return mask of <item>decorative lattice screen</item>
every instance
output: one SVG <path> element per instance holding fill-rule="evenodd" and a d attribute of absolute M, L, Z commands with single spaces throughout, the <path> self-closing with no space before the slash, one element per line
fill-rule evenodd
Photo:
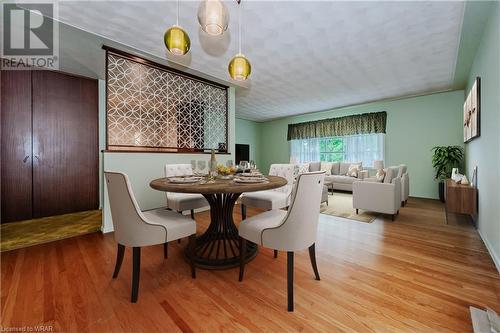
<path fill-rule="evenodd" d="M 107 150 L 138 150 L 179 152 L 194 151 L 208 151 L 212 149 L 221 152 L 227 152 L 227 121 L 228 117 L 227 88 L 201 80 L 198 80 L 153 64 L 139 62 L 107 51 Z"/>

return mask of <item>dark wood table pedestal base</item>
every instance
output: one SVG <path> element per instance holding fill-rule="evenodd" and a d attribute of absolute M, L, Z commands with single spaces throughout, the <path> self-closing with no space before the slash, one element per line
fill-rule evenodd
<path fill-rule="evenodd" d="M 196 239 L 195 254 L 195 263 L 197 267 L 204 269 L 225 269 L 239 267 L 240 263 L 240 255 L 238 229 L 234 223 L 233 216 L 233 210 L 240 193 L 219 193 L 217 194 L 203 194 L 210 205 L 211 223 L 205 232 Z M 258 250 L 258 245 L 248 242 L 246 252 L 247 261 L 251 261 L 257 254 Z"/>

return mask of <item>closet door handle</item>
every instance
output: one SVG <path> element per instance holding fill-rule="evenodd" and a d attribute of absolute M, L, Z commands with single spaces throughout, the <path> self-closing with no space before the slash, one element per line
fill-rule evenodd
<path fill-rule="evenodd" d="M 28 155 L 24 157 L 23 162 L 23 163 L 27 163 L 25 162 L 29 159 L 29 155 Z"/>

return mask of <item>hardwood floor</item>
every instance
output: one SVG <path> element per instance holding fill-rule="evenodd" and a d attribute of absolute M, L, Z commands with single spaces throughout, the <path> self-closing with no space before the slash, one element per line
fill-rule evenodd
<path fill-rule="evenodd" d="M 127 249 L 119 278 L 112 280 L 116 248 L 112 235 L 96 233 L 13 251 L 1 253 L 1 324 L 2 328 L 42 325 L 52 325 L 54 331 L 123 332 L 214 332 L 219 331 L 330 332 L 468 332 L 472 330 L 468 307 L 472 305 L 500 310 L 500 277 L 477 232 L 470 226 L 461 222 L 445 226 L 443 206 L 436 201 L 411 198 L 394 222 L 382 217 L 370 224 L 321 215 L 316 252 L 321 281 L 315 281 L 307 250 L 295 254 L 295 313 L 286 312 L 286 255 L 282 252 L 276 260 L 271 249 L 261 249 L 255 260 L 246 266 L 244 282 L 238 283 L 238 269 L 222 271 L 197 270 L 197 280 L 191 279 L 190 270 L 181 253 L 188 241 L 169 243 L 169 258 L 164 261 L 162 245 L 142 249 L 141 280 L 138 304 L 129 303 L 131 280 L 131 249 Z M 196 215 L 200 231 L 207 226 L 209 214 L 205 212 Z M 235 210 L 236 220 L 240 219 L 238 206 Z M 247 215 L 256 214 L 255 210 L 248 209 Z"/>

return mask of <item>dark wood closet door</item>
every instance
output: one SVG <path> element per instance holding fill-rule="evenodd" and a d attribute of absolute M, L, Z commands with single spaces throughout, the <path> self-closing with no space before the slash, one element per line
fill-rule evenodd
<path fill-rule="evenodd" d="M 1 71 L 1 215 L 1 222 L 6 222 L 30 219 L 32 215 L 32 144 L 31 91 L 31 71 Z"/>
<path fill-rule="evenodd" d="M 33 217 L 49 216 L 94 209 L 98 209 L 98 88 L 97 81 L 48 71 L 37 71 L 32 73 L 33 77 L 33 164 Z"/>

